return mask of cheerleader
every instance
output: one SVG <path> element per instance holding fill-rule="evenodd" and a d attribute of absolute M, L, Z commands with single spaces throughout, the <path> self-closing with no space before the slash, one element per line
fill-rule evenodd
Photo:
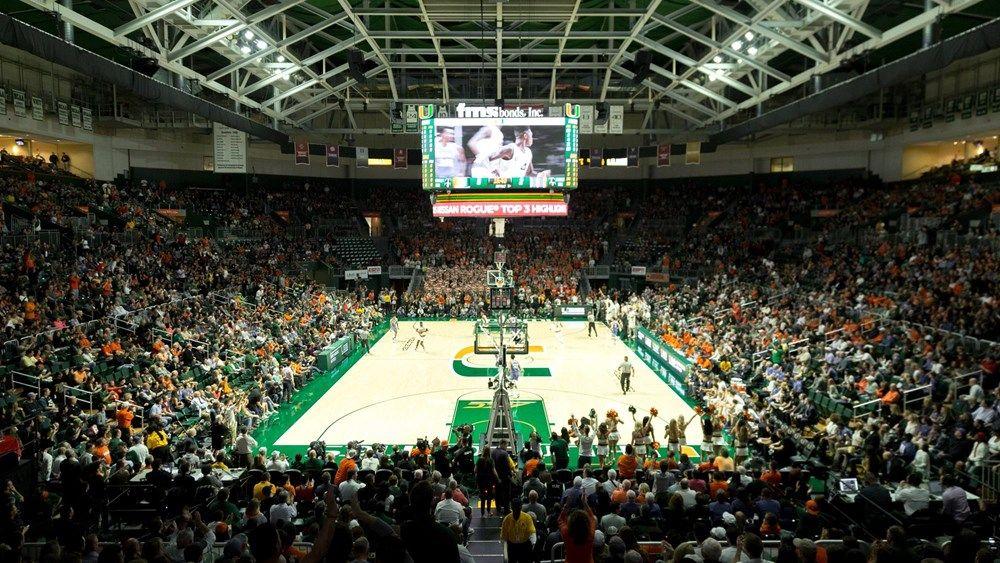
<path fill-rule="evenodd" d="M 734 446 L 735 450 L 734 457 L 734 462 L 736 466 L 740 466 L 749 456 L 748 441 L 749 443 L 749 431 L 747 421 L 742 417 L 737 417 L 734 432 Z"/>
<path fill-rule="evenodd" d="M 702 428 L 703 436 L 701 448 L 702 459 L 713 459 L 714 444 L 713 443 L 715 425 L 710 413 L 706 412 L 702 417 Z"/>
<path fill-rule="evenodd" d="M 636 421 L 636 429 L 633 433 L 633 444 L 636 454 L 639 458 L 641 464 L 645 463 L 645 458 L 648 453 L 649 445 L 653 443 L 654 438 L 652 426 L 650 422 L 650 416 L 645 416 L 641 423 Z"/>
<path fill-rule="evenodd" d="M 670 419 L 668 426 L 666 427 L 667 445 L 668 452 L 671 452 L 678 455 L 680 451 L 680 428 L 677 419 Z"/>
<path fill-rule="evenodd" d="M 615 456 L 619 454 L 618 443 L 620 439 L 620 435 L 618 431 L 618 427 L 622 422 L 616 417 L 609 417 L 606 422 L 609 431 L 608 438 L 609 454 Z"/>
<path fill-rule="evenodd" d="M 606 461 L 609 450 L 609 432 L 606 423 L 601 423 L 598 427 L 596 434 L 597 442 L 597 452 L 599 464 L 601 469 L 605 468 Z"/>

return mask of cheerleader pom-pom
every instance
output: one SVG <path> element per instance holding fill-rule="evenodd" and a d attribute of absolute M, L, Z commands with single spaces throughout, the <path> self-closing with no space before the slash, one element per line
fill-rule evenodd
<path fill-rule="evenodd" d="M 618 413 L 613 409 L 611 409 L 607 411 L 606 416 L 608 419 L 612 419 L 613 420 L 618 418 Z"/>
<path fill-rule="evenodd" d="M 631 414 L 636 414 L 637 410 L 634 406 L 629 406 L 628 410 L 630 413 Z"/>
<path fill-rule="evenodd" d="M 658 415 L 658 411 L 655 407 L 651 407 L 653 408 L 650 408 L 649 412 L 652 417 L 656 417 Z"/>

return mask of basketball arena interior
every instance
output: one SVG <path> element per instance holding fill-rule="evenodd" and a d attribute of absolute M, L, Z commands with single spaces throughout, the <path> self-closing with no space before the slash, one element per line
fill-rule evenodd
<path fill-rule="evenodd" d="M 0 21 L 0 562 L 65 563 L 978 563 L 1000 561 L 1000 1 L 974 0 L 2 0 Z"/>

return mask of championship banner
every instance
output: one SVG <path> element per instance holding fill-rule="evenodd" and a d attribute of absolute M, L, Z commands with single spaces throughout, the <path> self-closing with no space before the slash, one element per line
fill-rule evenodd
<path fill-rule="evenodd" d="M 70 122 L 70 117 L 69 106 L 66 102 L 62 101 L 57 101 L 57 108 L 58 122 L 62 125 L 69 126 Z"/>
<path fill-rule="evenodd" d="M 608 128 L 608 133 L 613 134 L 622 134 L 623 130 L 624 116 L 623 111 L 624 109 L 622 105 L 614 105 L 609 107 Z"/>
<path fill-rule="evenodd" d="M 0 115 L 7 115 L 7 109 L 6 105 L 7 101 L 6 88 L 0 88 Z"/>
<path fill-rule="evenodd" d="M 367 147 L 356 147 L 356 167 L 368 167 L 368 159 L 369 159 Z"/>
<path fill-rule="evenodd" d="M 309 152 L 309 145 L 308 141 L 300 140 L 295 142 L 294 148 L 295 160 L 295 165 L 310 165 Z"/>
<path fill-rule="evenodd" d="M 31 100 L 32 114 L 33 119 L 40 121 L 44 120 L 44 114 L 43 101 L 41 97 L 37 96 L 32 96 Z"/>
<path fill-rule="evenodd" d="M 395 148 L 393 154 L 393 169 L 407 169 L 407 150 L 404 148 Z"/>
<path fill-rule="evenodd" d="M 78 128 L 82 127 L 82 114 L 81 107 L 77 105 L 71 105 L 71 122 L 73 126 Z"/>
<path fill-rule="evenodd" d="M 670 164 L 671 144 L 661 144 L 657 146 L 657 166 L 660 167 L 669 166 Z"/>
<path fill-rule="evenodd" d="M 603 149 L 590 149 L 590 168 L 596 168 L 603 166 Z"/>
<path fill-rule="evenodd" d="M 627 167 L 638 167 L 639 163 L 639 147 L 627 147 Z"/>
<path fill-rule="evenodd" d="M 594 117 L 594 106 L 588 105 L 580 105 L 579 132 L 581 134 L 592 134 L 594 125 L 593 123 Z"/>
<path fill-rule="evenodd" d="M 631 266 L 631 275 L 636 276 L 645 276 L 647 267 L 643 266 Z"/>
<path fill-rule="evenodd" d="M 82 108 L 82 127 L 84 130 L 91 131 L 93 130 L 93 121 L 92 110 L 88 108 Z"/>
<path fill-rule="evenodd" d="M 326 145 L 326 167 L 339 167 L 339 145 Z"/>
<path fill-rule="evenodd" d="M 25 92 L 20 90 L 12 90 L 14 110 L 15 115 L 21 117 L 25 117 L 27 116 Z"/>

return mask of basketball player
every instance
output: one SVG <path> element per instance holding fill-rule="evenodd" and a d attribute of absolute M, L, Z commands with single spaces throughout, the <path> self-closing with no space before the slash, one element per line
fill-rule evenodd
<path fill-rule="evenodd" d="M 429 330 L 424 326 L 423 322 L 419 322 L 417 328 L 416 326 L 417 340 L 413 350 L 422 349 L 426 352 L 425 341 L 425 337 Z"/>
<path fill-rule="evenodd" d="M 515 141 L 502 147 L 491 154 L 489 160 L 497 163 L 497 172 L 500 178 L 538 177 L 544 179 L 549 175 L 549 171 L 542 171 L 536 172 L 533 167 L 533 154 L 530 147 L 533 143 L 533 133 L 529 127 L 519 131 L 515 129 Z"/>
<path fill-rule="evenodd" d="M 395 314 L 391 317 L 390 324 L 390 329 L 393 334 L 393 342 L 396 342 L 397 340 L 399 328 L 398 322 L 398 318 Z"/>
<path fill-rule="evenodd" d="M 631 378 L 633 371 L 633 366 L 631 365 L 627 356 L 625 356 L 623 361 L 618 368 L 618 372 L 622 391 L 624 396 L 631 389 Z"/>
<path fill-rule="evenodd" d="M 523 372 L 522 368 L 516 358 L 517 357 L 512 357 L 510 364 L 510 380 L 515 382 L 519 380 Z"/>
<path fill-rule="evenodd" d="M 361 346 L 365 351 L 366 354 L 370 353 L 370 333 L 366 325 L 362 325 L 357 331 L 356 336 L 357 340 Z"/>
<path fill-rule="evenodd" d="M 490 160 L 490 156 L 503 145 L 503 134 L 499 127 L 493 124 L 489 124 L 480 128 L 467 144 L 475 156 L 471 167 L 470 176 L 474 178 L 499 178 L 497 164 Z"/>
<path fill-rule="evenodd" d="M 597 336 L 597 333 L 595 321 L 595 316 L 592 310 L 590 310 L 587 315 L 588 327 L 588 337 Z"/>
<path fill-rule="evenodd" d="M 439 128 L 435 146 L 435 176 L 441 178 L 465 177 L 466 163 L 466 157 L 462 146 L 455 142 L 455 129 L 449 125 Z"/>

